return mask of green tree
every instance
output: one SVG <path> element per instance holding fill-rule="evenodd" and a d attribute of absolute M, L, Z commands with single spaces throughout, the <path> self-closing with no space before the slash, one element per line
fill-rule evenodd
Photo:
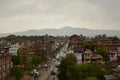
<path fill-rule="evenodd" d="M 9 36 L 5 37 L 6 40 L 11 42 L 14 43 L 16 39 L 16 36 L 14 35 L 7 35 Z"/>
<path fill-rule="evenodd" d="M 103 45 L 99 44 L 101 45 L 97 45 L 97 52 L 103 57 L 105 61 L 108 61 L 109 60 L 109 56 L 107 48 Z"/>
<path fill-rule="evenodd" d="M 75 55 L 73 54 L 68 54 L 65 59 L 71 61 L 71 63 L 76 64 L 77 64 L 77 59 Z"/>
<path fill-rule="evenodd" d="M 33 69 L 33 65 L 31 61 L 32 60 L 27 60 L 27 61 L 24 68 L 26 69 L 24 70 L 32 70 Z"/>
<path fill-rule="evenodd" d="M 87 80 L 97 80 L 97 78 L 95 77 L 88 77 Z"/>
<path fill-rule="evenodd" d="M 66 75 L 68 67 L 72 66 L 70 65 L 75 65 L 77 63 L 77 59 L 76 58 L 73 54 L 68 54 L 70 55 L 66 55 L 68 56 L 62 60 L 59 68 L 60 72 L 58 75 L 58 78 L 61 80 L 68 80 L 67 77 L 67 73 Z"/>
<path fill-rule="evenodd" d="M 61 73 L 58 75 L 58 78 L 61 80 L 84 80 L 88 78 L 88 77 L 92 77 L 96 76 L 95 68 L 90 65 L 86 64 L 82 64 L 78 65 L 70 65 L 66 68 L 65 69 L 62 73 L 61 71 L 63 70 L 60 70 Z M 66 70 L 66 71 L 65 72 L 65 70 Z"/>
<path fill-rule="evenodd" d="M 79 71 L 81 74 L 81 79 L 86 79 L 87 77 L 91 77 L 96 76 L 96 73 L 94 72 L 95 70 L 95 68 L 90 65 L 86 64 L 80 64 L 82 65 L 78 65 L 79 69 Z"/>
<path fill-rule="evenodd" d="M 116 36 L 115 36 L 111 38 L 113 42 L 114 41 L 120 41 L 120 39 Z"/>
<path fill-rule="evenodd" d="M 113 74 L 112 66 L 110 62 L 109 64 L 108 62 L 104 64 L 96 63 L 89 64 L 94 68 L 95 68 L 94 72 L 96 73 L 96 77 L 101 80 L 104 80 L 103 73 L 104 75 L 107 74 Z"/>
<path fill-rule="evenodd" d="M 87 49 L 91 49 L 89 50 L 94 51 L 94 47 L 93 43 L 84 42 L 83 45 L 84 48 Z"/>
<path fill-rule="evenodd" d="M 19 65 L 20 63 L 20 56 L 13 55 L 11 61 L 12 59 L 13 65 Z"/>
<path fill-rule="evenodd" d="M 42 62 L 42 57 L 40 56 L 32 56 L 31 60 L 33 65 L 37 66 L 38 65 Z"/>
<path fill-rule="evenodd" d="M 79 66 L 77 65 L 73 65 L 69 66 L 67 70 L 66 75 L 67 80 L 82 80 L 81 71 L 80 73 Z"/>
<path fill-rule="evenodd" d="M 19 57 L 20 55 L 20 60 L 21 66 L 22 64 L 25 68 L 25 66 L 29 59 L 28 60 L 28 55 L 30 51 L 29 50 L 28 48 L 22 47 L 24 48 L 20 48 L 17 53 L 18 55 Z"/>
<path fill-rule="evenodd" d="M 23 78 L 24 73 L 22 69 L 17 67 L 13 67 L 11 71 L 12 76 L 15 77 L 15 80 L 21 80 L 22 76 Z"/>

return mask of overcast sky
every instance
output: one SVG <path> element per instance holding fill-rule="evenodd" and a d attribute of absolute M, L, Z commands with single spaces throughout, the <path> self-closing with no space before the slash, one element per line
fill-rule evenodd
<path fill-rule="evenodd" d="M 32 29 L 54 28 L 61 28 L 65 26 L 69 26 L 82 28 L 95 29 L 109 29 L 120 30 L 120 0 L 0 0 L 0 33 L 5 33 L 22 31 Z"/>

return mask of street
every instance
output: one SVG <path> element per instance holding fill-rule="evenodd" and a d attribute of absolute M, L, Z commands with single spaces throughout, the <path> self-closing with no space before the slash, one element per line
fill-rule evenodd
<path fill-rule="evenodd" d="M 62 50 L 60 50 L 55 59 L 51 59 L 49 60 L 47 64 L 49 66 L 47 67 L 43 66 L 46 64 L 42 65 L 42 67 L 41 68 L 37 70 L 39 74 L 39 76 L 35 78 L 34 76 L 30 76 L 30 75 L 26 73 L 22 80 L 58 80 L 56 75 L 54 76 L 55 75 L 51 75 L 51 73 L 52 71 L 57 72 L 57 67 L 56 69 L 55 65 L 58 65 L 58 61 L 59 63 L 62 61 L 60 61 L 63 57 L 65 57 L 66 53 L 64 52 L 67 52 L 67 46 L 68 48 L 67 44 L 62 48 L 60 49 Z M 58 58 L 57 60 L 56 58 Z M 61 59 L 59 60 L 58 59 Z"/>

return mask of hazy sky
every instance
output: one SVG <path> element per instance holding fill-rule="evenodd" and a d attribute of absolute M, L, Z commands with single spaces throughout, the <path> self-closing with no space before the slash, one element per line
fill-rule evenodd
<path fill-rule="evenodd" d="M 0 0 L 0 33 L 4 33 L 13 32 L 22 31 L 30 29 L 34 29 L 53 28 L 61 28 L 65 26 L 69 26 L 76 27 L 94 29 L 111 29 L 120 30 L 120 0 Z"/>

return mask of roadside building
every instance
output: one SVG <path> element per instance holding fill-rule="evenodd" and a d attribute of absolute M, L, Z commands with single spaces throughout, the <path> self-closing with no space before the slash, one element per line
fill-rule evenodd
<path fill-rule="evenodd" d="M 70 37 L 69 44 L 69 48 L 75 52 L 82 52 L 83 50 L 83 41 L 80 36 L 79 36 L 75 34 L 71 36 Z"/>
<path fill-rule="evenodd" d="M 12 62 L 11 62 L 11 54 L 10 53 L 8 53 L 8 51 L 6 51 L 6 49 L 0 49 L 0 80 L 7 80 L 10 79 L 10 75 L 12 75 L 10 74 L 10 71 L 12 67 Z M 8 50 L 8 49 L 7 50 Z"/>
<path fill-rule="evenodd" d="M 15 43 L 11 45 L 9 50 L 9 54 L 10 53 L 13 55 L 17 55 L 17 52 L 20 47 L 19 43 Z"/>
<path fill-rule="evenodd" d="M 116 51 L 110 51 L 109 54 L 110 61 L 116 61 L 118 56 L 118 52 Z"/>
<path fill-rule="evenodd" d="M 75 53 L 76 59 L 77 57 L 77 62 L 78 64 L 82 63 L 82 53 Z"/>
<path fill-rule="evenodd" d="M 83 54 L 83 62 L 88 64 L 92 62 L 104 63 L 103 62 L 103 57 L 101 55 L 97 54 L 96 53 L 91 51 L 92 50 L 86 50 Z"/>

